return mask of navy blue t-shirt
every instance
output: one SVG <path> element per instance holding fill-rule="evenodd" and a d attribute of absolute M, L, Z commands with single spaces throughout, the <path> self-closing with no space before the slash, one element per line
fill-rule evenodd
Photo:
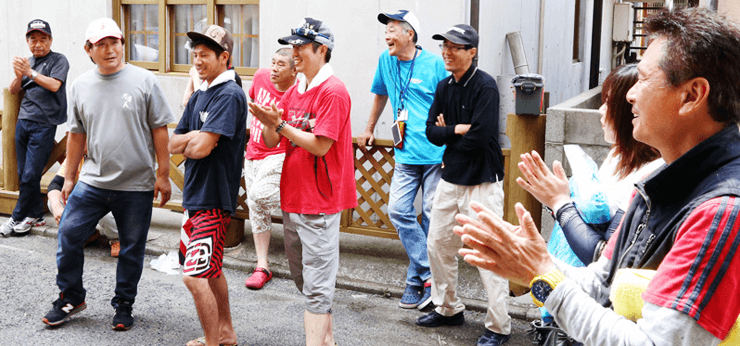
<path fill-rule="evenodd" d="M 54 78 L 62 82 L 60 87 L 57 92 L 53 92 L 39 85 L 28 77 L 24 76 L 21 81 L 21 87 L 25 90 L 25 95 L 21 103 L 19 115 L 19 119 L 28 120 L 44 124 L 58 125 L 67 121 L 66 81 L 69 68 L 69 63 L 64 55 L 50 51 L 47 55 L 41 58 L 30 57 L 29 62 L 32 69 L 45 76 Z"/>
<path fill-rule="evenodd" d="M 220 134 L 217 146 L 213 149 L 209 155 L 201 159 L 187 159 L 185 163 L 185 175 L 183 207 L 189 211 L 216 209 L 220 209 L 233 214 L 236 208 L 245 151 L 246 139 L 247 102 L 244 91 L 232 80 L 202 91 L 198 90 L 192 95 L 185 109 L 182 117 L 175 131 L 176 134 L 183 134 L 195 130 Z"/>

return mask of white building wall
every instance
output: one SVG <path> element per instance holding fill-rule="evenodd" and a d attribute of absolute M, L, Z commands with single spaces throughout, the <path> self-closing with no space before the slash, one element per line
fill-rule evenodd
<path fill-rule="evenodd" d="M 740 0 L 719 0 L 717 7 L 718 12 L 727 16 L 732 20 L 733 20 L 737 23 L 740 23 Z"/>
<path fill-rule="evenodd" d="M 67 89 L 73 80 L 82 73 L 94 67 L 84 49 L 84 34 L 88 23 L 93 19 L 106 16 L 110 17 L 112 12 L 109 1 L 91 0 L 76 0 L 72 1 L 50 0 L 0 0 L 0 32 L 4 33 L 0 37 L 0 89 L 8 88 L 15 75 L 12 66 L 14 56 L 29 57 L 31 54 L 25 39 L 27 25 L 32 19 L 40 18 L 48 21 L 53 33 L 52 51 L 64 54 L 70 62 Z M 67 130 L 66 126 L 59 126 L 57 132 L 57 139 L 61 138 Z M 0 97 L 0 109 L 4 102 Z"/>
<path fill-rule="evenodd" d="M 583 48 L 582 61 L 574 63 L 572 57 L 575 7 L 573 0 L 545 0 L 545 14 L 543 62 L 542 73 L 546 80 L 545 90 L 550 93 L 550 104 L 554 105 L 581 93 L 588 88 L 588 70 L 590 58 L 593 0 L 584 0 L 583 8 L 585 21 L 580 24 L 584 26 Z M 538 71 L 540 7 L 541 0 L 501 1 L 481 0 L 479 32 L 481 36 L 479 67 L 495 76 L 515 74 L 509 46 L 506 39 L 506 33 L 520 31 L 531 74 Z"/>
<path fill-rule="evenodd" d="M 336 43 L 331 62 L 336 75 L 347 85 L 352 101 L 352 126 L 354 135 L 360 134 L 365 128 L 373 98 L 370 89 L 379 56 L 387 47 L 385 43 L 385 26 L 376 19 L 379 12 L 392 13 L 399 9 L 411 10 L 420 19 L 420 29 L 418 44 L 435 54 L 440 55 L 439 42 L 431 39 L 432 34 L 443 32 L 453 24 L 467 23 L 467 0 L 428 1 L 415 0 L 392 1 L 388 0 L 362 1 L 321 0 L 317 1 L 293 0 L 282 0 L 278 2 L 263 1 L 260 6 L 261 24 L 260 61 L 262 66 L 268 66 L 274 51 L 280 47 L 276 38 L 290 34 L 290 29 L 298 26 L 304 17 L 311 17 L 325 21 L 334 30 Z M 390 127 L 393 119 L 389 102 L 376 127 L 375 135 L 379 138 L 391 138 Z"/>
<path fill-rule="evenodd" d="M 307 16 L 324 20 L 335 31 L 336 43 L 331 62 L 337 76 L 347 84 L 352 100 L 352 120 L 353 134 L 357 135 L 364 130 L 373 96 L 369 91 L 379 55 L 387 48 L 384 39 L 385 26 L 377 21 L 377 13 L 407 9 L 413 11 L 421 22 L 419 45 L 435 54 L 440 54 L 437 41 L 430 39 L 433 34 L 446 31 L 452 24 L 469 23 L 469 0 L 383 0 L 361 1 L 323 0 L 283 0 L 279 1 L 263 1 L 260 5 L 260 65 L 268 67 L 273 53 L 279 46 L 277 38 L 286 35 Z M 13 77 L 11 63 L 14 55 L 28 56 L 29 52 L 24 37 L 26 25 L 30 20 L 38 17 L 49 21 L 54 34 L 52 49 L 67 56 L 71 66 L 69 76 L 70 83 L 83 72 L 94 67 L 84 51 L 84 32 L 88 23 L 95 18 L 112 15 L 110 0 L 5 0 L 0 2 L 0 29 L 7 34 L 0 37 L 0 86 L 7 87 Z M 505 38 L 507 32 L 520 31 L 531 72 L 537 72 L 539 33 L 539 0 L 500 1 L 480 0 L 480 29 L 479 66 L 494 76 L 514 75 L 510 51 Z M 588 61 L 572 63 L 572 47 L 574 11 L 571 0 L 546 0 L 543 74 L 546 79 L 546 91 L 550 92 L 550 104 L 554 105 L 583 92 L 588 85 Z M 159 76 L 175 114 L 181 114 L 181 96 L 187 82 L 186 75 L 167 73 Z M 376 126 L 376 138 L 390 138 L 389 124 L 393 121 L 389 105 Z M 586 0 L 584 57 L 590 58 L 591 16 L 592 0 Z M 250 83 L 246 79 L 243 87 L 248 88 Z M 605 13 L 611 5 L 605 4 Z"/>
<path fill-rule="evenodd" d="M 370 88 L 378 57 L 387 47 L 384 40 L 385 26 L 377 21 L 377 13 L 382 12 L 394 12 L 399 9 L 407 9 L 413 11 L 421 21 L 419 44 L 435 54 L 439 54 L 438 43 L 430 38 L 435 33 L 444 32 L 450 25 L 468 22 L 468 0 L 448 0 L 431 2 L 418 0 L 394 1 L 387 0 L 363 1 L 320 0 L 316 1 L 296 0 L 276 1 L 263 1 L 260 5 L 260 65 L 268 68 L 274 51 L 281 47 L 277 42 L 278 37 L 289 35 L 290 29 L 298 26 L 304 17 L 312 17 L 323 20 L 335 31 L 336 43 L 331 62 L 337 76 L 346 83 L 352 99 L 352 116 L 353 134 L 358 134 L 364 130 L 372 100 Z M 68 79 L 70 83 L 83 72 L 94 67 L 84 51 L 84 32 L 88 23 L 95 18 L 112 15 L 111 1 L 89 0 L 33 0 L 17 1 L 5 0 L 0 3 L 0 30 L 8 34 L 0 37 L 0 86 L 7 87 L 14 76 L 11 65 L 13 56 L 30 56 L 24 35 L 27 23 L 34 18 L 41 18 L 50 22 L 54 36 L 53 50 L 65 54 L 71 65 Z M 181 112 L 181 96 L 188 79 L 184 74 L 169 73 L 158 75 L 173 109 L 178 116 Z M 378 123 L 376 134 L 381 138 L 390 138 L 389 125 L 392 121 L 389 105 Z M 248 89 L 250 82 L 244 79 L 244 88 Z"/>
<path fill-rule="evenodd" d="M 611 71 L 612 58 L 614 53 L 612 48 L 613 44 L 612 40 L 613 34 L 613 21 L 615 0 L 603 0 L 602 17 L 600 60 L 599 67 L 600 71 L 599 84 L 601 84 L 606 77 Z"/>
<path fill-rule="evenodd" d="M 109 1 L 89 0 L 60 1 L 55 0 L 2 0 L 0 4 L 0 32 L 4 33 L 0 38 L 0 87 L 7 88 L 14 77 L 12 66 L 13 57 L 18 56 L 27 57 L 31 55 L 25 39 L 25 34 L 28 22 L 39 17 L 49 22 L 53 35 L 52 51 L 64 54 L 70 62 L 70 81 L 80 74 L 94 66 L 84 51 L 84 32 L 88 23 L 93 19 L 105 16 L 111 16 L 111 6 Z"/>

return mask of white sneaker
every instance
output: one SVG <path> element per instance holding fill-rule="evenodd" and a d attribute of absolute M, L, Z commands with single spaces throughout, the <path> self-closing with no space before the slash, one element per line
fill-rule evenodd
<path fill-rule="evenodd" d="M 32 227 L 37 226 L 41 226 L 45 225 L 45 220 L 42 218 L 38 218 L 26 217 L 22 222 L 13 227 L 13 231 L 18 234 L 23 234 L 27 233 L 31 231 Z"/>
<path fill-rule="evenodd" d="M 0 235 L 4 237 L 8 237 L 9 236 L 13 233 L 14 229 L 18 224 L 11 216 L 5 223 L 0 226 Z"/>

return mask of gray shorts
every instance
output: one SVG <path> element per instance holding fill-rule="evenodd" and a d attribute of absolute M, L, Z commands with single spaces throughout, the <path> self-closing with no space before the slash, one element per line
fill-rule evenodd
<path fill-rule="evenodd" d="M 291 275 L 297 287 L 303 293 L 307 311 L 316 314 L 324 314 L 331 313 L 332 304 L 335 288 L 339 257 L 339 236 L 341 213 L 322 215 L 299 214 L 283 212 L 283 218 L 285 249 L 289 264 Z"/>

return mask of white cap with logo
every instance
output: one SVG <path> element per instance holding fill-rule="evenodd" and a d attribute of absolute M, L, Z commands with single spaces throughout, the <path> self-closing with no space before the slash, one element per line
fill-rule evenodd
<path fill-rule="evenodd" d="M 120 39 L 124 38 L 123 37 L 122 32 L 119 27 L 117 23 L 113 20 L 109 18 L 99 18 L 90 23 L 86 31 L 85 37 L 88 42 L 94 44 L 106 37 L 112 37 Z"/>

